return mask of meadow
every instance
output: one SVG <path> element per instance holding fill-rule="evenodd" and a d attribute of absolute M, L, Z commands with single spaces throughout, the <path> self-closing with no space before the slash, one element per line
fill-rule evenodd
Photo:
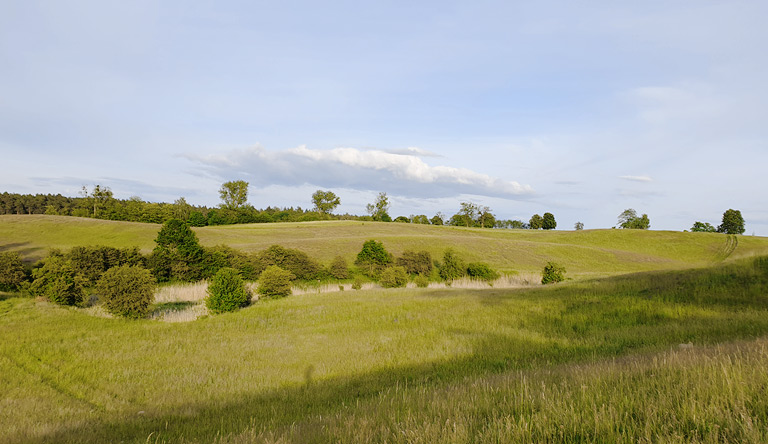
<path fill-rule="evenodd" d="M 197 229 L 202 243 L 256 250 L 275 243 L 304 250 L 320 259 L 329 245 L 351 256 L 368 237 L 381 239 L 391 250 L 452 247 L 523 274 L 539 269 L 541 257 L 563 261 L 576 278 L 556 285 L 518 288 L 441 288 L 346 291 L 296 294 L 283 299 L 259 301 L 237 312 L 175 323 L 107 318 L 42 300 L 9 295 L 0 297 L 0 442 L 246 443 L 379 442 L 407 443 L 606 442 L 768 442 L 768 260 L 763 256 L 767 239 L 738 236 L 737 245 L 725 235 L 611 230 L 548 233 L 334 222 Z M 1 221 L 0 246 L 34 255 L 44 248 L 99 243 L 150 249 L 158 226 L 128 223 L 124 232 L 110 226 L 115 222 L 74 220 L 88 227 L 80 237 L 61 225 L 57 231 Z M 41 218 L 40 224 L 59 224 L 59 218 Z M 168 289 L 163 304 L 179 299 Z"/>

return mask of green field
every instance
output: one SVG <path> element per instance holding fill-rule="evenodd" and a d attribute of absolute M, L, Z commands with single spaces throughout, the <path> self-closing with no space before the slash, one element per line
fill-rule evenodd
<path fill-rule="evenodd" d="M 766 253 L 766 238 L 739 236 L 737 245 L 726 236 L 713 234 L 604 230 L 577 232 L 496 231 L 393 224 L 335 222 L 216 227 L 195 230 L 204 245 L 226 244 L 252 252 L 274 243 L 301 249 L 325 262 L 340 252 L 351 259 L 366 238 L 381 239 L 391 252 L 425 248 L 436 254 L 449 246 L 508 271 L 539 271 L 543 260 L 560 260 L 578 279 L 557 285 L 522 289 L 412 289 L 356 291 L 299 295 L 259 302 L 237 312 L 180 323 L 99 318 L 80 310 L 13 295 L 0 298 L 0 442 L 128 443 L 289 442 L 404 443 L 633 442 L 768 442 L 768 258 L 747 257 Z M 0 217 L 0 248 L 19 250 L 31 258 L 50 247 L 100 244 L 151 249 L 158 226 L 62 218 Z"/>
<path fill-rule="evenodd" d="M 273 244 L 300 249 L 327 265 L 337 254 L 352 262 L 366 239 L 380 240 L 395 256 L 406 250 L 426 250 L 438 259 L 446 248 L 454 248 L 468 261 L 484 261 L 503 272 L 540 272 L 546 261 L 553 260 L 565 266 L 571 276 L 598 276 L 620 273 L 705 266 L 722 260 L 768 253 L 768 237 L 739 236 L 735 246 L 732 242 L 735 238 L 715 233 L 689 233 L 662 231 L 626 230 L 545 231 L 537 230 L 499 230 L 410 224 L 345 221 L 232 225 L 227 226 L 194 228 L 203 246 L 224 244 L 248 252 L 263 250 Z M 0 250 L 20 251 L 27 260 L 41 259 L 50 247 L 65 249 L 80 245 L 105 245 L 115 247 L 139 246 L 145 254 L 152 250 L 160 225 L 96 220 L 58 216 L 30 216 L 2 215 L 0 219 Z"/>

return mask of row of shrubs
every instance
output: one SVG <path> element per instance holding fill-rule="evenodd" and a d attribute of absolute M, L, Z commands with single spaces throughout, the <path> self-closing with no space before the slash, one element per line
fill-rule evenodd
<path fill-rule="evenodd" d="M 274 245 L 260 252 L 249 254 L 224 246 L 209 248 L 202 247 L 193 231 L 183 221 L 171 220 L 164 224 L 156 239 L 157 246 L 150 255 L 144 257 L 136 247 L 123 249 L 101 246 L 75 247 L 66 252 L 55 250 L 30 270 L 25 268 L 18 254 L 12 252 L 0 253 L 0 289 L 25 291 L 34 296 L 41 296 L 61 305 L 83 305 L 90 290 L 97 295 L 107 310 L 116 315 L 128 317 L 144 317 L 152 304 L 155 287 L 159 283 L 172 281 L 191 282 L 210 279 L 209 294 L 206 303 L 212 313 L 234 310 L 247 304 L 251 298 L 244 285 L 245 281 L 259 281 L 258 291 L 262 297 L 272 298 L 290 295 L 292 283 L 299 281 L 309 282 L 354 279 L 353 288 L 361 288 L 363 280 L 377 281 L 385 288 L 405 287 L 411 279 L 418 287 L 426 287 L 432 281 L 450 281 L 465 277 L 491 282 L 499 277 L 498 273 L 483 262 L 466 263 L 452 250 L 445 250 L 441 261 L 434 260 L 428 251 L 404 251 L 400 257 L 394 258 L 379 241 L 371 240 L 365 242 L 355 261 L 355 267 L 350 268 L 343 257 L 336 257 L 326 268 L 302 251 Z"/>

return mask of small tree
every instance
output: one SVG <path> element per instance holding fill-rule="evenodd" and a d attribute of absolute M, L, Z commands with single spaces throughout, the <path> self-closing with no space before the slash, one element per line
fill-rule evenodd
<path fill-rule="evenodd" d="M 556 228 L 557 224 L 555 218 L 553 214 L 549 212 L 545 212 L 542 218 L 542 228 L 545 230 L 551 230 Z"/>
<path fill-rule="evenodd" d="M 448 249 L 444 251 L 443 262 L 439 268 L 439 276 L 446 281 L 451 281 L 463 277 L 466 273 L 466 267 L 464 263 L 452 249 Z"/>
<path fill-rule="evenodd" d="M 690 230 L 692 232 L 716 232 L 717 230 L 715 227 L 708 223 L 707 223 L 696 221 L 693 225 Z"/>
<path fill-rule="evenodd" d="M 332 191 L 317 190 L 312 196 L 312 200 L 315 208 L 318 212 L 325 214 L 331 214 L 334 209 L 340 204 L 340 198 L 335 195 Z"/>
<path fill-rule="evenodd" d="M 177 219 L 170 219 L 164 223 L 155 241 L 157 245 L 148 261 L 155 277 L 160 281 L 167 281 L 175 279 L 185 281 L 192 281 L 200 278 L 200 266 L 203 259 L 204 252 L 195 234 L 185 222 Z"/>
<path fill-rule="evenodd" d="M 411 215 L 410 219 L 411 223 L 418 224 L 430 224 L 430 222 L 426 215 Z"/>
<path fill-rule="evenodd" d="M 11 291 L 16 290 L 19 288 L 26 278 L 25 269 L 18 252 L 0 252 L 0 290 L 6 290 Z"/>
<path fill-rule="evenodd" d="M 233 181 L 226 182 L 220 187 L 219 194 L 222 201 L 221 207 L 230 210 L 235 210 L 245 206 L 247 199 L 249 182 L 241 180 Z"/>
<path fill-rule="evenodd" d="M 266 268 L 259 278 L 259 285 L 257 291 L 259 294 L 267 298 L 278 298 L 287 296 L 291 294 L 291 282 L 294 277 L 292 273 L 279 267 L 279 266 L 274 265 Z"/>
<path fill-rule="evenodd" d="M 553 262 L 548 262 L 545 266 L 542 272 L 542 284 L 548 284 L 560 282 L 566 278 L 564 276 L 566 272 L 565 268 Z"/>
<path fill-rule="evenodd" d="M 444 222 L 445 216 L 440 212 L 439 212 L 429 220 L 432 225 L 436 225 L 440 226 L 444 225 L 445 221 Z"/>
<path fill-rule="evenodd" d="M 620 214 L 618 218 L 618 224 L 620 228 L 625 229 L 650 229 L 650 222 L 646 213 L 641 216 L 637 216 L 636 210 L 629 208 L 631 209 L 627 209 Z"/>
<path fill-rule="evenodd" d="M 418 274 L 429 275 L 433 267 L 431 254 L 427 251 L 414 252 L 414 251 L 407 250 L 402 253 L 402 256 L 398 258 L 396 262 L 398 266 L 402 266 L 408 274 Z"/>
<path fill-rule="evenodd" d="M 406 271 L 404 267 L 398 266 L 394 266 L 385 269 L 381 274 L 380 283 L 384 288 L 391 288 L 406 287 L 408 280 L 408 276 Z"/>
<path fill-rule="evenodd" d="M 543 228 L 543 218 L 538 214 L 534 214 L 529 221 L 529 225 L 530 229 L 539 229 Z"/>
<path fill-rule="evenodd" d="M 333 277 L 337 279 L 349 279 L 349 274 L 347 262 L 342 256 L 336 256 L 333 260 L 329 266 L 329 274 Z"/>
<path fill-rule="evenodd" d="M 136 266 L 123 265 L 117 267 L 113 267 L 106 271 L 96 284 L 96 288 L 106 309 L 113 315 L 136 319 L 146 316 L 154 299 L 155 281 L 149 270 Z"/>
<path fill-rule="evenodd" d="M 721 225 L 717 227 L 717 232 L 729 234 L 741 234 L 745 233 L 744 220 L 739 210 L 728 209 L 724 212 Z"/>
<path fill-rule="evenodd" d="M 29 288 L 31 295 L 44 297 L 55 303 L 62 305 L 81 305 L 84 301 L 85 294 L 83 282 L 83 278 L 78 275 L 73 268 L 70 263 L 59 254 L 54 253 L 49 255 L 44 261 L 44 266 L 33 271 L 33 281 Z"/>
<path fill-rule="evenodd" d="M 238 270 L 228 267 L 220 269 L 214 276 L 207 290 L 208 295 L 206 299 L 206 305 L 212 313 L 220 313 L 233 311 L 248 304 L 250 300 L 250 295 Z"/>
<path fill-rule="evenodd" d="M 581 222 L 576 222 L 574 225 L 574 229 L 577 231 L 579 231 L 584 229 L 584 224 Z"/>
<path fill-rule="evenodd" d="M 375 276 L 386 266 L 392 262 L 392 256 L 384 247 L 382 242 L 378 242 L 374 240 L 367 240 L 364 244 L 355 261 L 355 264 L 365 269 L 366 273 L 370 276 Z"/>

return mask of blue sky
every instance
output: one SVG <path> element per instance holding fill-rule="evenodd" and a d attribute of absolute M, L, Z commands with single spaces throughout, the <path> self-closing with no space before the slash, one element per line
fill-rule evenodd
<path fill-rule="evenodd" d="M 358 2 L 258 1 L 0 1 L 0 192 L 76 194 L 82 186 L 108 185 L 118 197 L 170 202 L 182 196 L 194 204 L 216 206 L 220 183 L 241 178 L 251 183 L 249 202 L 255 206 L 311 206 L 311 193 L 328 188 L 341 197 L 340 211 L 361 214 L 380 190 L 390 195 L 392 215 L 456 213 L 462 200 L 488 205 L 499 218 L 528 220 L 533 213 L 554 212 L 560 229 L 571 229 L 577 220 L 589 228 L 610 228 L 626 207 L 649 215 L 652 229 L 684 230 L 697 220 L 718 224 L 726 208 L 742 210 L 748 234 L 768 235 L 765 170 L 768 163 L 768 55 L 767 2 L 694 0 L 633 2 L 385 1 Z"/>

